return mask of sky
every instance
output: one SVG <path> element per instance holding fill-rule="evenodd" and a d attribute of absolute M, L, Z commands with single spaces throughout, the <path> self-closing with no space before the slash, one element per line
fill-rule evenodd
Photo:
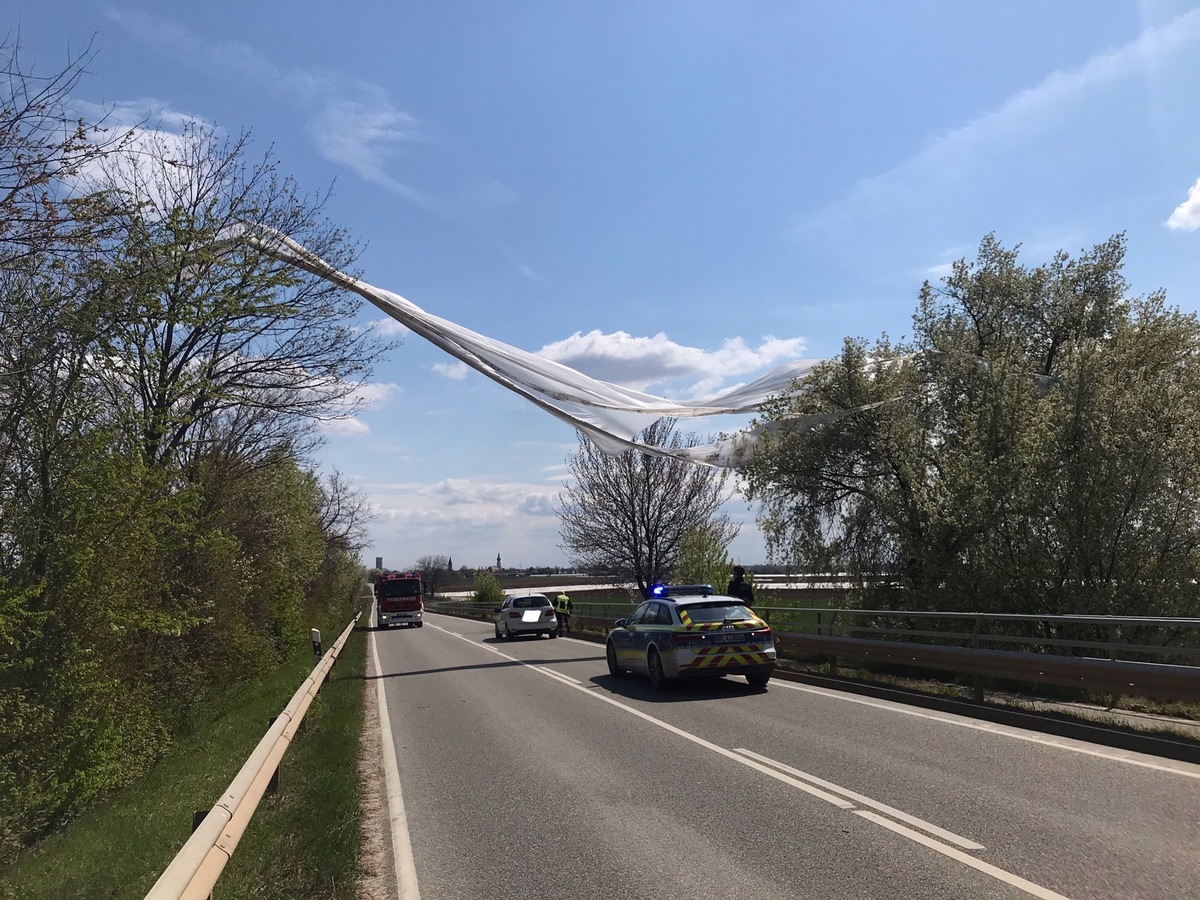
<path fill-rule="evenodd" d="M 835 356 L 846 337 L 908 336 L 921 283 L 941 277 L 991 232 L 1033 266 L 1062 249 L 1075 254 L 1121 231 L 1128 236 L 1126 276 L 1134 295 L 1164 289 L 1169 303 L 1191 312 L 1200 308 L 1200 8 L 1198 0 L 1105 0 L 709 2 L 702 0 L 339 2 L 110 3 L 10 0 L 2 20 L 27 69 L 50 75 L 90 44 L 95 55 L 72 100 L 79 108 L 174 131 L 190 119 L 253 138 L 251 158 L 269 152 L 309 192 L 333 188 L 325 214 L 362 243 L 361 277 L 453 322 L 599 378 L 680 400 L 700 399 L 796 359 Z M 374 510 L 363 560 L 401 569 L 428 555 L 448 555 L 456 566 L 569 566 L 555 513 L 577 441 L 573 429 L 387 320 L 398 345 L 378 362 L 361 395 L 370 405 L 355 417 L 326 423 L 314 466 L 350 478 Z M 762 535 L 734 477 L 725 510 L 741 527 L 730 554 L 746 565 L 768 561 Z M 696 420 L 704 438 L 750 423 Z M 386 318 L 367 305 L 358 325 Z"/>

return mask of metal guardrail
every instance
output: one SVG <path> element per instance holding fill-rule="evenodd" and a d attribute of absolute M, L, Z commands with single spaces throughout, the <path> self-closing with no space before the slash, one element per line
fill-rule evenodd
<path fill-rule="evenodd" d="M 802 608 L 772 608 L 757 609 L 772 625 L 779 648 L 790 655 L 816 655 L 833 660 L 848 659 L 973 675 L 975 698 L 982 700 L 982 678 L 986 677 L 1167 700 L 1200 702 L 1200 632 L 1200 618 L 990 613 Z"/>
<path fill-rule="evenodd" d="M 221 797 L 208 813 L 146 896 L 146 900 L 197 900 L 208 896 L 237 845 L 278 767 L 298 727 L 362 613 L 359 612 L 321 659 L 271 726 Z"/>
<path fill-rule="evenodd" d="M 985 613 L 758 606 L 754 609 L 772 625 L 780 652 L 789 657 L 817 656 L 834 661 L 849 660 L 972 675 L 976 699 L 983 699 L 982 679 L 986 677 L 1091 691 L 1200 703 L 1200 622 L 1200 618 Z M 575 601 L 574 628 L 604 630 L 635 607 L 633 603 L 593 603 Z M 448 602 L 429 607 L 433 611 L 491 620 L 491 607 L 461 602 Z"/>

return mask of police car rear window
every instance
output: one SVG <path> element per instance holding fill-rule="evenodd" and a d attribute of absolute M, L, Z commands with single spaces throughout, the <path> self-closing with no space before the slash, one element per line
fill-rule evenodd
<path fill-rule="evenodd" d="M 696 623 L 721 622 L 726 620 L 737 621 L 743 621 L 753 619 L 753 614 L 743 605 L 723 601 L 687 605 L 686 609 L 692 621 Z"/>

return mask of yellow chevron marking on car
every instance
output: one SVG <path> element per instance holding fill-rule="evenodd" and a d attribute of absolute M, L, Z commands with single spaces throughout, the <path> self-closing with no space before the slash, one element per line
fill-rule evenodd
<path fill-rule="evenodd" d="M 748 646 L 734 646 L 717 646 L 700 648 L 695 653 L 695 658 L 684 668 L 717 668 L 732 665 L 751 665 L 769 663 L 771 659 L 765 654 L 753 651 Z"/>

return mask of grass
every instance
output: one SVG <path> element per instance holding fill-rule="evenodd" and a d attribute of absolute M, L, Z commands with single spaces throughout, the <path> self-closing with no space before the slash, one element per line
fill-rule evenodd
<path fill-rule="evenodd" d="M 144 897 L 190 835 L 193 811 L 211 809 L 266 731 L 269 718 L 279 713 L 312 669 L 311 649 L 306 641 L 289 662 L 265 681 L 230 698 L 221 713 L 168 755 L 139 784 L 87 813 L 0 872 L 0 896 L 3 900 Z M 352 633 L 328 679 L 311 706 L 281 765 L 279 793 L 264 797 L 214 891 L 214 897 L 309 898 L 354 898 L 359 838 L 359 785 L 356 767 L 362 719 L 365 628 Z"/>

